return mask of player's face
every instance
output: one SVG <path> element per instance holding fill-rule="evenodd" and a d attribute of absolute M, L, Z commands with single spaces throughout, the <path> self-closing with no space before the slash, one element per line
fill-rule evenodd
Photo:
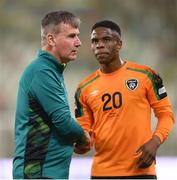
<path fill-rule="evenodd" d="M 95 56 L 100 64 L 109 64 L 114 61 L 117 61 L 119 51 L 122 45 L 122 41 L 121 41 L 119 36 L 117 32 L 113 31 L 109 28 L 101 27 L 97 27 L 99 28 L 94 29 L 91 34 L 91 48 Z"/>
<path fill-rule="evenodd" d="M 62 23 L 59 27 L 59 33 L 58 33 L 54 35 L 54 42 L 55 42 L 53 47 L 56 55 L 58 59 L 60 59 L 62 63 L 66 63 L 70 61 L 75 60 L 77 57 L 78 48 L 81 46 L 81 42 L 78 36 L 79 34 L 79 29 L 77 28 L 72 27 L 71 25 Z"/>

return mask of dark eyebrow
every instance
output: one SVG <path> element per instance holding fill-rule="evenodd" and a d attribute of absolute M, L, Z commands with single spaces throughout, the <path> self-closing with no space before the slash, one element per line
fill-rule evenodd
<path fill-rule="evenodd" d="M 102 37 L 102 39 L 111 39 L 113 37 L 111 36 L 106 36 Z"/>

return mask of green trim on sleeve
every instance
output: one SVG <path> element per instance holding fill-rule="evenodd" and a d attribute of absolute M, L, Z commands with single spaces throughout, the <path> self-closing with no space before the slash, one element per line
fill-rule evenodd
<path fill-rule="evenodd" d="M 83 116 L 84 112 L 83 114 L 83 107 L 79 100 L 81 92 L 82 89 L 94 81 L 100 77 L 100 75 L 98 75 L 92 79 L 84 84 L 80 87 L 78 89 L 76 92 L 75 98 L 77 103 L 77 109 L 79 113 L 79 116 Z"/>
<path fill-rule="evenodd" d="M 147 76 L 150 80 L 152 84 L 154 90 L 157 100 L 160 100 L 160 98 L 158 94 L 158 91 L 155 84 L 154 79 L 152 75 L 153 74 L 151 74 L 146 70 L 142 70 L 133 68 L 129 68 L 129 67 L 126 69 L 138 72 L 140 72 L 147 75 Z"/>

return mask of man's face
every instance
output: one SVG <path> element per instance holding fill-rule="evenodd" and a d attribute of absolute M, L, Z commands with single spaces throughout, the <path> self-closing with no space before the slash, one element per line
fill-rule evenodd
<path fill-rule="evenodd" d="M 102 64 L 108 64 L 115 60 L 117 60 L 118 54 L 122 44 L 122 41 L 121 41 L 119 36 L 117 32 L 111 30 L 111 29 L 103 27 L 99 27 L 95 29 L 94 29 L 91 34 L 91 48 L 95 56 L 101 65 Z"/>
<path fill-rule="evenodd" d="M 77 54 L 79 46 L 81 46 L 81 42 L 78 36 L 79 34 L 79 29 L 77 28 L 72 27 L 71 25 L 62 23 L 62 24 L 59 25 L 59 33 L 58 33 L 54 36 L 55 44 L 53 47 L 58 59 L 60 59 L 62 63 L 66 63 L 70 61 L 74 60 L 77 58 Z"/>

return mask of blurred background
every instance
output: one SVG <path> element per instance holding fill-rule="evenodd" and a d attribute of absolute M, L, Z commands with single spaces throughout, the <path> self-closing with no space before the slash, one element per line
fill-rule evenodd
<path fill-rule="evenodd" d="M 80 36 L 82 43 L 79 54 L 78 59 L 74 62 L 69 63 L 64 75 L 69 97 L 69 101 L 72 113 L 74 112 L 74 96 L 75 90 L 79 82 L 89 74 L 99 67 L 90 49 L 90 30 L 93 24 L 98 20 L 109 19 L 117 22 L 120 26 L 122 30 L 122 35 L 123 45 L 121 53 L 122 59 L 126 59 L 148 65 L 159 72 L 164 81 L 170 100 L 171 100 L 176 119 L 177 113 L 177 98 L 176 94 L 177 88 L 177 75 L 177 0 L 126 0 L 37 0 L 0 0 L 0 159 L 8 158 L 12 158 L 13 154 L 14 132 L 14 123 L 16 96 L 19 78 L 24 69 L 34 58 L 37 52 L 40 48 L 40 21 L 47 12 L 55 10 L 67 10 L 72 12 L 81 18 Z M 158 152 L 158 156 L 177 156 L 177 127 L 176 124 L 169 138 L 161 147 Z M 90 152 L 85 155 L 90 156 L 94 152 Z M 156 120 L 153 118 L 153 125 Z"/>

